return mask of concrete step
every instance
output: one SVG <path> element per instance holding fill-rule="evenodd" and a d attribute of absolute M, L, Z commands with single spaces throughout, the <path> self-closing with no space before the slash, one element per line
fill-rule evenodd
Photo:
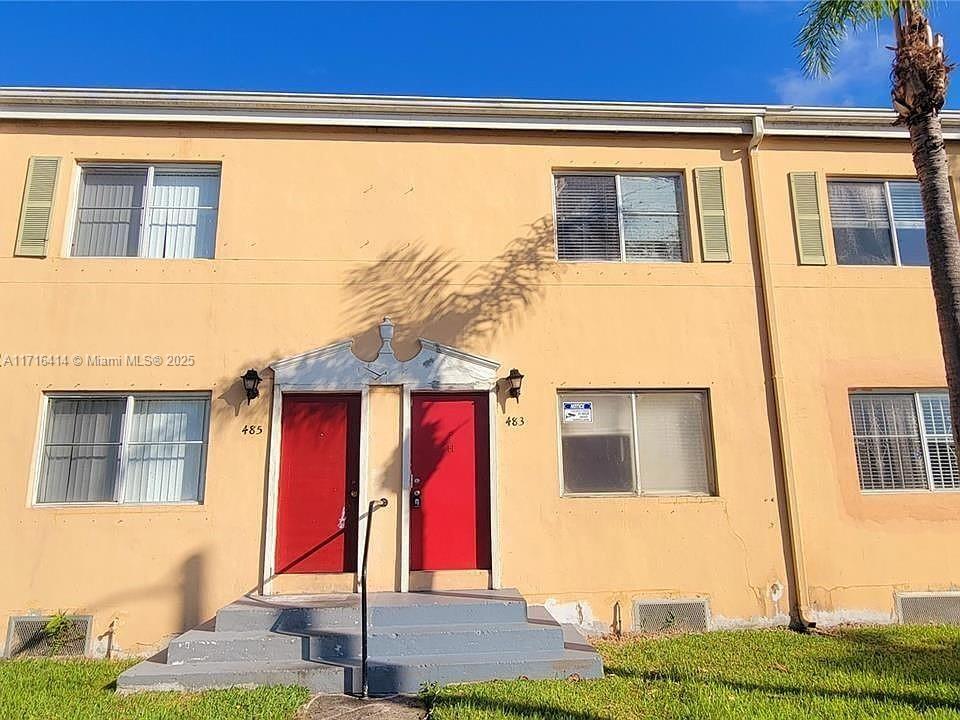
<path fill-rule="evenodd" d="M 369 603 L 370 623 L 372 627 L 390 627 L 400 625 L 430 625 L 447 623 L 462 624 L 503 623 L 522 622 L 526 620 L 526 603 L 519 595 L 508 591 L 482 591 L 460 592 L 444 593 L 371 593 Z M 243 598 L 218 610 L 215 626 L 217 630 L 238 631 L 267 630 L 292 633 L 302 633 L 333 627 L 357 627 L 361 621 L 357 595 L 335 595 L 306 599 L 299 603 L 296 599 L 277 599 Z"/>
<path fill-rule="evenodd" d="M 513 623 L 526 621 L 526 602 L 518 595 L 479 591 L 464 593 L 452 591 L 448 594 L 436 593 L 393 593 L 375 594 L 370 605 L 370 622 L 372 627 L 391 627 L 405 625 L 423 626 L 449 623 L 456 624 Z"/>
<path fill-rule="evenodd" d="M 403 625 L 371 628 L 369 632 L 369 655 L 374 656 L 406 656 L 529 651 L 556 650 L 564 647 L 561 626 L 516 622 L 506 623 L 415 625 Z M 336 660 L 359 657 L 361 650 L 361 634 L 359 629 L 329 628 L 311 634 L 310 657 Z"/>
<path fill-rule="evenodd" d="M 533 652 L 387 657 L 372 657 L 368 666 L 368 687 L 371 695 L 415 694 L 427 683 L 436 682 L 442 684 L 483 681 L 498 679 L 563 679 L 575 675 L 583 679 L 602 678 L 603 672 L 601 660 L 594 651 L 563 649 L 561 650 Z"/>
<path fill-rule="evenodd" d="M 360 612 L 356 604 L 338 604 L 299 606 L 257 602 L 244 599 L 227 605 L 218 611 L 215 624 L 216 630 L 235 631 L 272 630 L 295 633 L 308 631 L 313 628 L 338 627 L 348 627 L 358 625 Z"/>
<path fill-rule="evenodd" d="M 182 691 L 192 691 L 216 688 L 289 685 L 303 686 L 313 693 L 341 693 L 354 690 L 354 683 L 359 683 L 359 675 L 353 667 L 301 660 L 280 662 L 253 662 L 249 661 L 207 662 L 172 665 L 145 661 L 121 673 L 117 681 L 117 690 L 122 693 L 171 690 Z"/>
<path fill-rule="evenodd" d="M 167 663 L 173 665 L 178 665 L 186 663 L 242 661 L 292 661 L 309 659 L 309 638 L 303 636 L 282 634 L 259 630 L 251 631 L 212 631 L 190 630 L 170 642 L 167 652 Z"/>

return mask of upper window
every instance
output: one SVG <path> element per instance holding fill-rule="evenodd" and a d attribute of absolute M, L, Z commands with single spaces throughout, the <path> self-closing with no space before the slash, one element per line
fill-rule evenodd
<path fill-rule="evenodd" d="M 613 175 L 587 174 L 555 175 L 557 243 L 559 261 L 683 261 L 685 257 L 685 223 L 683 219 L 682 177 L 678 174 L 643 175 L 639 174 Z"/>
<path fill-rule="evenodd" d="M 953 441 L 949 399 L 946 392 L 858 392 L 850 395 L 854 441 L 861 489 L 866 491 L 887 490 L 960 490 L 960 475 Z"/>
<path fill-rule="evenodd" d="M 209 400 L 207 396 L 152 394 L 128 396 L 122 395 L 54 397 L 48 399 L 36 503 L 159 503 L 200 501 L 205 460 Z"/>
<path fill-rule="evenodd" d="M 82 168 L 76 221 L 71 255 L 88 257 L 199 258 L 213 258 L 220 184 L 220 167 L 215 165 L 188 166 L 178 165 L 87 165 Z"/>
<path fill-rule="evenodd" d="M 712 492 L 712 473 L 710 467 L 710 436 L 706 392 L 578 392 L 560 394 L 559 403 L 563 488 L 566 494 L 594 494 L 598 493 L 663 495 L 708 494 Z"/>
<path fill-rule="evenodd" d="M 842 265 L 897 265 L 920 266 L 929 265 L 926 244 L 924 219 L 919 184 L 914 181 L 858 181 L 834 180 L 827 183 L 837 262 Z"/>

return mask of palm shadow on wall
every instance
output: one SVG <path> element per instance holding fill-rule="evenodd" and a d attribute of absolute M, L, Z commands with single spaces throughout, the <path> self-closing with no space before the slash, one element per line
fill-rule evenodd
<path fill-rule="evenodd" d="M 553 222 L 545 216 L 528 225 L 523 233 L 509 241 L 503 252 L 492 259 L 482 261 L 459 259 L 450 250 L 428 247 L 421 243 L 409 244 L 385 253 L 378 259 L 348 271 L 345 281 L 348 300 L 343 322 L 348 335 L 355 338 L 354 352 L 365 359 L 374 356 L 380 344 L 377 325 L 384 316 L 390 316 L 397 325 L 397 354 L 403 358 L 417 353 L 416 337 L 424 337 L 455 346 L 465 344 L 474 348 L 517 326 L 524 311 L 543 296 L 545 275 L 561 270 L 555 259 Z M 475 254 L 483 254 L 484 248 L 478 247 Z"/>

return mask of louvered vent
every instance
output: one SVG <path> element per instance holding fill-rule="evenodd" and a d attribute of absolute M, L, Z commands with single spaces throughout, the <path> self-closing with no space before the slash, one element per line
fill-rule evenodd
<path fill-rule="evenodd" d="M 960 625 L 960 592 L 945 592 L 943 593 L 902 593 L 896 595 L 897 612 L 900 622 L 904 624 L 941 624 Z"/>
<path fill-rule="evenodd" d="M 10 617 L 5 656 L 12 657 L 75 656 L 85 656 L 89 647 L 92 624 L 92 616 L 70 616 L 65 623 L 61 623 L 57 632 L 51 633 L 46 630 L 51 616 L 28 616 Z"/>
<path fill-rule="evenodd" d="M 658 634 L 677 632 L 703 632 L 708 629 L 709 611 L 707 601 L 702 599 L 665 599 L 661 600 L 634 600 L 634 630 L 641 633 Z"/>

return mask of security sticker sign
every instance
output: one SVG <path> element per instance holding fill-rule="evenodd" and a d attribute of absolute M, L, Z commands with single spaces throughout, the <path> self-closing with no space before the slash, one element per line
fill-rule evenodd
<path fill-rule="evenodd" d="M 593 403 L 589 401 L 581 402 L 562 402 L 562 416 L 563 422 L 582 422 L 593 423 Z"/>

